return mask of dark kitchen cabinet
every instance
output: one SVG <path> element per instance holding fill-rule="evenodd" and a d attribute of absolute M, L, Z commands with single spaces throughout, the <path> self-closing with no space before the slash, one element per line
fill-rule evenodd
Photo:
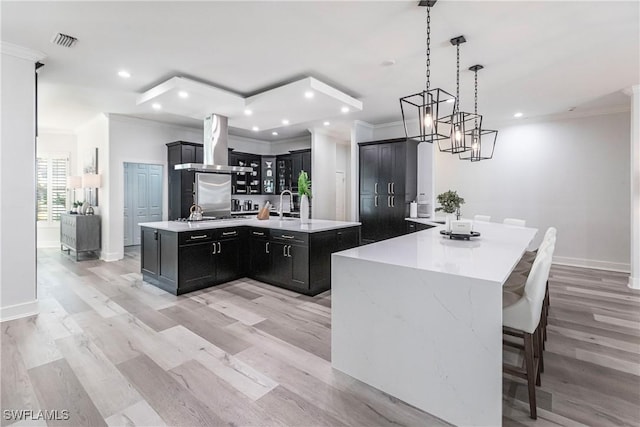
<path fill-rule="evenodd" d="M 224 283 L 244 276 L 245 272 L 244 265 L 244 254 L 242 250 L 242 240 L 238 229 L 221 230 L 220 239 L 214 243 L 214 253 L 213 253 L 215 269 L 215 283 Z"/>
<path fill-rule="evenodd" d="M 362 224 L 362 243 L 368 243 L 395 237 L 406 233 L 405 218 L 409 216 L 409 203 L 416 199 L 417 189 L 417 142 L 412 140 L 400 139 L 360 143 L 360 220 Z"/>
<path fill-rule="evenodd" d="M 281 155 L 276 156 L 277 192 L 279 194 L 285 190 L 292 190 L 292 183 L 293 175 L 291 154 Z"/>
<path fill-rule="evenodd" d="M 310 148 L 305 150 L 298 150 L 290 152 L 291 162 L 291 166 L 292 182 L 291 187 L 293 192 L 296 193 L 298 192 L 298 178 L 301 171 L 305 171 L 308 175 L 310 180 L 312 179 L 311 162 L 311 152 Z"/>
<path fill-rule="evenodd" d="M 207 284 L 213 280 L 215 276 L 215 267 L 213 263 L 213 257 L 214 243 L 208 242 L 185 245 L 181 246 L 179 252 L 179 288 L 194 289 L 204 284 Z"/>
<path fill-rule="evenodd" d="M 434 227 L 436 226 L 425 224 L 419 223 L 412 221 L 406 221 L 407 223 L 407 233 L 411 233 L 424 230 L 427 230 Z"/>
<path fill-rule="evenodd" d="M 228 164 L 231 166 L 253 167 L 253 172 L 243 172 L 232 174 L 232 194 L 237 195 L 254 195 L 262 193 L 261 176 L 261 172 L 262 160 L 260 156 L 253 154 L 237 152 L 229 150 Z"/>
<path fill-rule="evenodd" d="M 177 286 L 178 280 L 178 258 L 177 237 L 176 233 L 144 227 L 141 227 L 141 270 L 145 279 L 157 285 L 163 289 L 170 291 Z"/>
<path fill-rule="evenodd" d="M 152 276 L 157 277 L 159 268 L 159 257 L 158 230 L 149 228 L 141 227 L 141 268 L 142 272 Z"/>
<path fill-rule="evenodd" d="M 268 282 L 272 281 L 271 275 L 272 269 L 269 235 L 269 230 L 257 228 L 250 228 L 249 233 L 249 273 L 254 279 Z"/>
<path fill-rule="evenodd" d="M 168 179 L 169 195 L 168 199 L 169 215 L 169 220 L 174 220 L 180 218 L 185 218 L 189 216 L 189 210 L 194 201 L 194 193 L 195 171 L 175 170 L 174 166 L 179 164 L 188 163 L 203 163 L 203 148 L 202 144 L 182 141 L 179 141 L 166 144 L 168 148 Z"/>

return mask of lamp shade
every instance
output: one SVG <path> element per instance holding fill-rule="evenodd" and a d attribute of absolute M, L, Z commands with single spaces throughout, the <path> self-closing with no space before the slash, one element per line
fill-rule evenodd
<path fill-rule="evenodd" d="M 98 174 L 83 174 L 82 179 L 82 187 L 85 188 L 100 188 L 101 186 L 101 176 Z"/>
<path fill-rule="evenodd" d="M 67 179 L 66 184 L 68 189 L 74 189 L 81 188 L 82 186 L 82 177 L 78 176 L 68 176 Z"/>

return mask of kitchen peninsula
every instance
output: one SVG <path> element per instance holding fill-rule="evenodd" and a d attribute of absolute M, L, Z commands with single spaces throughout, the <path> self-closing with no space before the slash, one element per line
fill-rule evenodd
<path fill-rule="evenodd" d="M 536 229 L 492 223 L 474 223 L 474 230 L 482 233 L 479 238 L 468 241 L 450 240 L 440 234 L 441 226 L 337 253 L 332 255 L 332 367 L 421 409 L 456 425 L 500 425 L 502 420 L 502 286 L 536 234 Z"/>
<path fill-rule="evenodd" d="M 331 253 L 359 246 L 360 240 L 360 223 L 311 219 L 308 224 L 302 224 L 300 220 L 292 218 L 263 220 L 252 218 L 192 222 L 172 221 L 141 223 L 141 269 L 144 280 L 177 295 L 246 277 L 250 277 L 267 283 L 309 295 L 315 295 L 331 288 Z"/>

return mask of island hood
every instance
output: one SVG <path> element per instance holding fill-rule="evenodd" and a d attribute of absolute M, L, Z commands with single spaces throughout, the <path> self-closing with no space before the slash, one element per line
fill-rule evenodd
<path fill-rule="evenodd" d="M 216 114 L 212 114 L 204 119 L 204 134 L 203 163 L 187 163 L 174 166 L 175 170 L 191 170 L 208 173 L 226 173 L 253 172 L 252 167 L 228 166 L 228 118 Z"/>

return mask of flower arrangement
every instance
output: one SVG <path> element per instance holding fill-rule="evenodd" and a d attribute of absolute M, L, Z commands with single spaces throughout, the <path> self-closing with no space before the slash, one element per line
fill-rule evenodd
<path fill-rule="evenodd" d="M 437 201 L 441 206 L 435 209 L 435 211 L 443 211 L 448 214 L 454 213 L 459 210 L 461 205 L 465 203 L 464 199 L 458 196 L 457 192 L 449 190 L 449 191 L 442 193 L 437 196 Z"/>

